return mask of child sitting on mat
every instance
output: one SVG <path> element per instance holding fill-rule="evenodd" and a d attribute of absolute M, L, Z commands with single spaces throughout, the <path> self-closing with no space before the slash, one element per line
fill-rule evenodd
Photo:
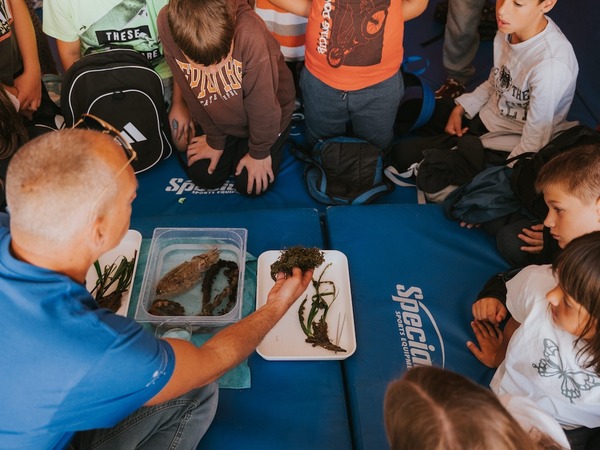
<path fill-rule="evenodd" d="M 503 330 L 487 321 L 473 320 L 472 325 L 478 345 L 468 341 L 467 346 L 484 365 L 498 368 L 490 384 L 495 394 L 525 395 L 558 421 L 565 430 L 573 449 L 597 448 L 600 441 L 600 335 L 598 329 L 600 317 L 600 230 L 572 240 L 558 257 L 553 265 L 528 266 L 508 282 L 507 308 L 512 315 Z M 595 440 L 595 446 L 591 447 L 589 441 Z"/>
<path fill-rule="evenodd" d="M 519 238 L 529 245 L 523 251 L 538 252 L 530 262 L 537 264 L 550 264 L 563 248 L 573 239 L 587 233 L 600 230 L 600 145 L 589 144 L 575 147 L 554 157 L 541 168 L 536 180 L 536 189 L 541 192 L 548 207 L 548 213 L 543 223 L 545 227 L 543 237 L 530 235 L 524 227 Z M 476 320 L 487 320 L 496 325 L 500 324 L 507 316 L 506 304 L 506 281 L 520 269 L 514 268 L 510 271 L 498 274 L 490 279 L 479 294 L 473 306 L 473 314 Z M 499 241 L 498 245 L 508 245 L 512 241 L 508 239 L 505 243 Z"/>
<path fill-rule="evenodd" d="M 526 397 L 505 395 L 498 398 L 489 390 L 456 373 L 431 366 L 418 366 L 408 371 L 402 378 L 391 383 L 386 392 L 384 403 L 384 412 L 386 433 L 392 450 L 435 450 L 439 449 L 452 450 L 498 449 L 507 450 L 560 449 L 569 448 L 564 432 L 555 420 L 543 412 Z"/>
<path fill-rule="evenodd" d="M 507 157 L 513 157 L 526 152 L 536 152 L 549 142 L 554 135 L 574 125 L 565 121 L 575 93 L 578 63 L 571 44 L 556 24 L 546 15 L 555 5 L 558 0 L 524 0 L 517 2 L 506 0 L 497 0 L 496 5 L 498 31 L 494 40 L 494 63 L 487 80 L 470 93 L 464 94 L 455 99 L 443 99 L 436 102 L 436 109 L 430 122 L 424 126 L 420 133 L 423 137 L 400 142 L 394 146 L 392 157 L 396 168 L 403 171 L 413 163 L 421 161 L 423 150 L 430 148 L 450 149 L 456 145 L 456 139 L 468 133 L 481 137 L 484 147 L 502 152 Z"/>

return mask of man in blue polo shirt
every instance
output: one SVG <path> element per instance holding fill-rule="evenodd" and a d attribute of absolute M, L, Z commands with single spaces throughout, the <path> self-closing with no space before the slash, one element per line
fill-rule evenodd
<path fill-rule="evenodd" d="M 2 343 L 0 347 L 0 448 L 41 449 L 81 448 L 120 449 L 147 445 L 153 448 L 195 448 L 211 422 L 217 405 L 216 379 L 248 356 L 308 285 L 313 272 L 296 269 L 290 278 L 280 274 L 266 304 L 248 317 L 220 332 L 199 348 L 186 341 L 175 339 L 157 339 L 132 320 L 99 308 L 84 286 L 87 270 L 98 257 L 118 244 L 128 229 L 132 203 L 137 185 L 130 163 L 134 155 L 124 151 L 109 134 L 89 130 L 69 129 L 46 134 L 29 142 L 18 151 L 9 165 L 6 190 L 10 216 L 0 213 L 0 292 Z"/>

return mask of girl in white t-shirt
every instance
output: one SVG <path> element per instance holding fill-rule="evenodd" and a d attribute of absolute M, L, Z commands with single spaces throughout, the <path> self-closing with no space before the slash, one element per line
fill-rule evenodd
<path fill-rule="evenodd" d="M 598 328 L 600 317 L 600 230 L 572 240 L 558 257 L 553 265 L 527 267 L 507 283 L 507 307 L 512 316 L 502 330 L 488 322 L 474 321 L 472 325 L 479 347 L 468 341 L 467 346 L 481 362 L 490 367 L 498 367 L 491 384 L 492 390 L 498 394 L 522 395 L 528 397 L 543 410 L 555 418 L 567 432 L 572 448 L 585 448 L 590 439 L 599 439 L 600 415 L 600 335 Z"/>

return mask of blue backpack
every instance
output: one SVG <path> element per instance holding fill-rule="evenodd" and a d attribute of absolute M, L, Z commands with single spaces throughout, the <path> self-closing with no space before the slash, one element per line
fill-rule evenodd
<path fill-rule="evenodd" d="M 351 205 L 368 204 L 380 196 L 393 190 L 394 186 L 383 174 L 383 156 L 382 151 L 367 141 L 350 137 L 336 137 L 319 141 L 314 147 L 311 153 L 294 148 L 294 153 L 298 158 L 308 163 L 304 173 L 309 194 L 317 201 L 329 205 Z"/>

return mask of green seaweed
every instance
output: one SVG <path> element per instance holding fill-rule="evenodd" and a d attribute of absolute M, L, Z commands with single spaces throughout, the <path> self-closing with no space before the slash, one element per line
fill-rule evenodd
<path fill-rule="evenodd" d="M 323 270 L 317 280 L 313 278 L 312 283 L 316 293 L 312 295 L 310 309 L 306 321 L 304 316 L 308 295 L 304 299 L 299 307 L 298 314 L 301 327 L 306 337 L 305 341 L 313 346 L 320 346 L 326 349 L 337 352 L 346 352 L 346 350 L 331 342 L 328 333 L 327 315 L 331 306 L 338 296 L 338 291 L 334 283 L 328 280 L 322 280 L 326 270 L 331 266 L 330 262 Z M 327 298 L 332 299 L 327 304 Z"/>
<path fill-rule="evenodd" d="M 303 272 L 310 269 L 315 269 L 321 265 L 324 261 L 324 253 L 317 247 L 310 248 L 299 246 L 294 246 L 282 251 L 279 257 L 271 266 L 271 276 L 273 280 L 276 280 L 277 273 L 282 272 L 288 275 L 292 275 L 292 269 L 296 267 L 300 268 Z"/>

